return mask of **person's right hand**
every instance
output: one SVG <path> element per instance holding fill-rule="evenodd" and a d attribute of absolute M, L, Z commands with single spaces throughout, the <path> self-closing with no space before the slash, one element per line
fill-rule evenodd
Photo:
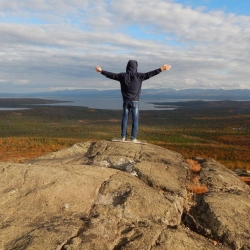
<path fill-rule="evenodd" d="M 101 67 L 97 65 L 95 68 L 97 72 L 101 72 L 102 71 Z"/>
<path fill-rule="evenodd" d="M 166 64 L 162 66 L 161 68 L 162 72 L 164 70 L 169 70 L 171 67 L 171 65 Z"/>

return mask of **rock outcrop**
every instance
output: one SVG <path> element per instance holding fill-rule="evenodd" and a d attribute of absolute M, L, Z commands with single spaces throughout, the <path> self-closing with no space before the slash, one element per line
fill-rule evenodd
<path fill-rule="evenodd" d="M 0 249 L 7 250 L 38 249 L 79 250 L 106 250 L 133 249 L 145 250 L 188 249 L 236 249 L 241 250 L 250 249 L 250 187 L 242 181 L 232 172 L 214 160 L 197 158 L 193 159 L 201 166 L 201 170 L 198 174 L 200 183 L 207 187 L 207 192 L 199 194 L 190 191 L 187 187 L 192 181 L 192 174 L 189 169 L 189 163 L 179 154 L 157 146 L 117 142 L 99 141 L 76 144 L 70 148 L 49 154 L 23 164 L 9 163 L 0 163 L 1 184 L 0 189 Z"/>

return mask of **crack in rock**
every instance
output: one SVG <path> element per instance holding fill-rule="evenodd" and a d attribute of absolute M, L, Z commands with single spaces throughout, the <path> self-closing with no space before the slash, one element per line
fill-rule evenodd
<path fill-rule="evenodd" d="M 91 207 L 90 211 L 88 216 L 83 216 L 80 218 L 83 222 L 82 226 L 78 229 L 76 233 L 72 236 L 61 246 L 60 250 L 65 250 L 78 249 L 78 246 L 82 244 L 83 244 L 84 241 L 92 240 L 90 239 L 96 236 L 87 235 L 89 236 L 83 238 L 83 236 L 84 232 L 88 230 L 89 227 L 90 229 L 91 221 L 92 219 L 98 217 L 99 215 L 96 209 L 96 205 L 98 204 L 109 205 L 120 205 L 115 203 L 119 202 L 118 201 L 116 197 L 114 201 L 114 199 L 111 199 L 115 197 L 110 197 L 110 201 L 104 194 L 102 197 L 102 192 L 104 191 L 105 187 L 109 181 L 113 176 L 117 174 L 117 173 L 112 174 L 114 175 L 109 176 L 109 178 L 102 183 L 99 188 L 97 194 L 98 194 L 96 200 Z"/>
<path fill-rule="evenodd" d="M 124 248 L 122 247 L 124 247 L 129 243 L 135 241 L 137 239 L 142 237 L 143 235 L 143 233 L 138 229 L 133 229 L 130 234 L 130 235 L 125 236 L 127 237 L 122 237 L 117 245 L 114 246 L 113 250 L 120 250 Z"/>
<path fill-rule="evenodd" d="M 25 184 L 27 178 L 28 172 L 31 166 L 31 164 L 29 164 L 24 173 L 23 178 L 23 182 L 19 188 L 20 191 Z"/>
<path fill-rule="evenodd" d="M 81 219 L 83 222 L 82 226 L 78 229 L 76 233 L 67 240 L 66 241 L 60 248 L 60 250 L 67 250 L 74 249 L 78 249 L 78 246 L 82 244 L 82 239 L 80 237 L 83 232 L 86 231 L 90 224 L 90 219 L 88 218 L 81 218 Z"/>
<path fill-rule="evenodd" d="M 109 191 L 107 193 L 106 188 L 108 191 L 108 186 L 110 185 L 110 180 L 118 173 L 114 173 L 116 174 L 111 175 L 109 179 L 103 182 L 98 192 L 98 195 L 95 204 L 110 205 L 114 206 L 115 207 L 119 205 L 123 205 L 124 204 L 131 193 L 131 190 L 132 192 L 130 185 L 126 186 L 126 182 L 124 186 L 124 187 L 119 189 L 118 191 L 112 192 Z"/>

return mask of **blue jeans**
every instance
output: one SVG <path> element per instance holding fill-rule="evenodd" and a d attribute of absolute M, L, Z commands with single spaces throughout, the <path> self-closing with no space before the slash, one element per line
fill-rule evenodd
<path fill-rule="evenodd" d="M 138 131 L 139 112 L 139 102 L 137 101 L 124 101 L 123 104 L 123 114 L 121 126 L 121 132 L 122 130 L 121 136 L 122 138 L 126 138 L 127 136 L 127 124 L 130 111 L 132 112 L 132 123 L 131 140 L 136 139 L 136 138 Z"/>

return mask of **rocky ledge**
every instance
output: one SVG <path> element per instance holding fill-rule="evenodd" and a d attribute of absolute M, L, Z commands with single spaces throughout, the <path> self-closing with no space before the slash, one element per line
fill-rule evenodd
<path fill-rule="evenodd" d="M 214 160 L 197 158 L 191 159 L 201 168 L 195 172 L 190 170 L 190 162 L 186 161 L 180 154 L 157 146 L 117 142 L 99 141 L 76 144 L 69 148 L 49 154 L 23 164 L 7 163 L 0 163 L 1 184 L 0 189 L 0 249 L 13 250 L 31 249 L 86 250 L 117 250 L 122 249 L 157 250 L 176 249 L 180 250 L 223 249 L 236 249 L 243 250 L 250 249 L 250 187 L 238 178 L 236 174 Z"/>

